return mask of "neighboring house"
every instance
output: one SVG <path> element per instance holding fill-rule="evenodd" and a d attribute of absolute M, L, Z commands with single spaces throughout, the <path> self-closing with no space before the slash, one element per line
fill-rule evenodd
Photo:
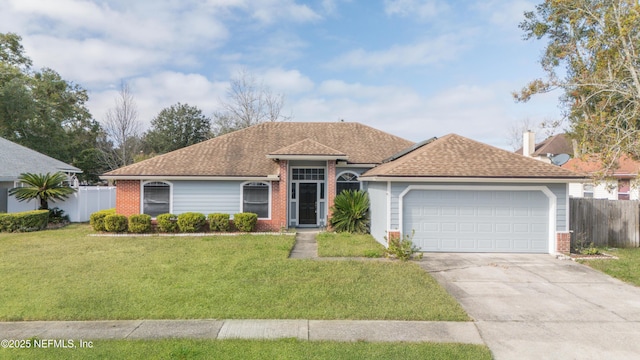
<path fill-rule="evenodd" d="M 0 212 L 8 212 L 8 189 L 19 186 L 18 177 L 23 173 L 54 173 L 59 171 L 68 175 L 71 181 L 75 174 L 82 173 L 80 169 L 23 146 L 0 137 Z M 30 211 L 33 207 L 33 204 L 25 205 Z"/>
<path fill-rule="evenodd" d="M 604 180 L 591 182 L 570 184 L 569 193 L 571 197 L 580 197 L 615 200 L 636 200 L 640 199 L 638 185 L 636 180 L 640 171 L 640 162 L 632 159 L 627 156 L 622 156 L 617 162 L 617 167 L 605 174 L 600 174 L 600 178 L 604 175 Z M 593 175 L 602 171 L 602 165 L 599 160 L 586 158 L 586 159 L 573 158 L 566 163 L 561 167 L 574 171 Z"/>
<path fill-rule="evenodd" d="M 568 184 L 573 181 L 583 181 L 584 177 L 571 171 L 502 150 L 453 134 L 417 144 L 358 123 L 310 123 L 275 122 L 256 125 L 106 173 L 101 178 L 116 181 L 117 192 L 116 211 L 125 215 L 144 213 L 154 216 L 168 212 L 176 214 L 191 211 L 207 214 L 217 212 L 233 214 L 244 211 L 258 213 L 258 230 L 277 230 L 290 227 L 322 227 L 327 224 L 330 208 L 337 193 L 343 189 L 362 189 L 368 192 L 371 200 L 371 233 L 377 241 L 386 245 L 386 237 L 414 234 L 413 241 L 424 251 L 515 252 L 552 253 L 569 251 Z"/>
<path fill-rule="evenodd" d="M 535 144 L 535 134 L 529 130 L 523 133 L 523 147 L 522 147 L 514 152 L 516 153 L 542 161 L 549 163 L 551 163 L 551 158 L 561 154 L 566 154 L 572 156 L 574 152 L 572 144 L 565 134 L 559 134 L 551 136 L 539 143 Z"/>

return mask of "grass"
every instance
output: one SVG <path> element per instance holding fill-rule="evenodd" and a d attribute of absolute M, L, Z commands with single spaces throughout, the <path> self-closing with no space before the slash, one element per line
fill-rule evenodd
<path fill-rule="evenodd" d="M 586 261 L 584 260 L 579 260 L 580 262 L 609 275 L 636 286 L 640 286 L 640 248 L 633 248 L 629 249 L 607 249 L 605 253 L 617 256 L 618 260 L 613 259 L 599 260 L 594 259 Z"/>
<path fill-rule="evenodd" d="M 0 349 L 0 359 L 90 359 L 94 358 L 109 359 L 245 359 L 386 359 L 492 359 L 491 354 L 487 346 L 460 344 L 414 343 L 322 342 L 302 341 L 294 339 L 273 340 L 224 340 L 220 341 L 210 340 L 115 340 L 93 341 L 93 348 L 71 349 Z"/>
<path fill-rule="evenodd" d="M 322 257 L 382 257 L 385 248 L 379 243 L 369 234 L 361 235 L 345 233 L 322 232 L 317 236 L 318 248 L 318 255 Z"/>
<path fill-rule="evenodd" d="M 295 237 L 284 235 L 255 236 L 157 237 L 89 237 L 89 225 L 72 225 L 62 229 L 30 233 L 0 235 L 0 314 L 0 321 L 38 320 L 181 319 L 376 319 L 469 321 L 468 317 L 458 303 L 431 277 L 415 264 L 394 262 L 292 260 L 287 258 Z"/>

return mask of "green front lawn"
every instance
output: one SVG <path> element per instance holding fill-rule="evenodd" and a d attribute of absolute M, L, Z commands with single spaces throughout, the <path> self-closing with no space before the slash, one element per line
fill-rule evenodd
<path fill-rule="evenodd" d="M 370 234 L 358 235 L 346 233 L 340 233 L 324 232 L 317 235 L 318 251 L 319 257 L 379 257 L 383 256 L 385 248 L 374 239 Z"/>
<path fill-rule="evenodd" d="M 385 359 L 471 359 L 476 360 L 491 359 L 491 353 L 487 347 L 478 345 L 422 343 L 315 342 L 285 339 L 276 341 L 244 340 L 226 340 L 222 341 L 206 340 L 142 340 L 94 341 L 93 348 L 73 349 L 0 349 L 0 358 L 7 359 L 120 359 L 290 359 Z"/>
<path fill-rule="evenodd" d="M 215 318 L 220 319 L 375 319 L 468 321 L 468 317 L 456 301 L 429 275 L 413 263 L 384 262 L 293 260 L 287 258 L 295 237 L 284 235 L 259 236 L 153 237 L 89 237 L 89 225 L 73 225 L 63 229 L 21 234 L 0 234 L 0 321 L 32 320 L 163 319 Z"/>
<path fill-rule="evenodd" d="M 636 286 L 640 286 L 640 248 L 632 248 L 630 249 L 616 249 L 604 250 L 608 254 L 618 256 L 618 260 L 611 259 L 603 260 L 592 260 L 580 261 L 580 262 L 609 275 Z"/>

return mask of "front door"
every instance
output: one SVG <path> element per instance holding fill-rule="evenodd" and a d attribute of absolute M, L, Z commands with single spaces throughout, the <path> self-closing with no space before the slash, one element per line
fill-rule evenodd
<path fill-rule="evenodd" d="M 299 210 L 298 223 L 301 225 L 317 225 L 317 183 L 299 183 Z"/>

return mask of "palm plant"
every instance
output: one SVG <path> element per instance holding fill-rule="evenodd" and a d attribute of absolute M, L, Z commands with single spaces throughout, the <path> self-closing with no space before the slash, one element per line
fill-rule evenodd
<path fill-rule="evenodd" d="M 67 176 L 60 172 L 51 174 L 51 173 L 44 174 L 22 173 L 18 179 L 21 182 L 26 186 L 22 187 L 17 187 L 9 190 L 9 195 L 15 196 L 18 201 L 28 201 L 34 199 L 39 199 L 40 203 L 39 209 L 44 210 L 48 210 L 48 201 L 64 200 L 71 194 L 77 191 L 65 184 Z"/>
<path fill-rule="evenodd" d="M 342 232 L 357 233 L 361 234 L 368 233 L 369 229 L 369 200 L 368 195 L 365 191 L 344 190 L 334 198 L 334 204 L 331 209 L 332 213 L 329 223 L 334 230 L 338 232 Z"/>

